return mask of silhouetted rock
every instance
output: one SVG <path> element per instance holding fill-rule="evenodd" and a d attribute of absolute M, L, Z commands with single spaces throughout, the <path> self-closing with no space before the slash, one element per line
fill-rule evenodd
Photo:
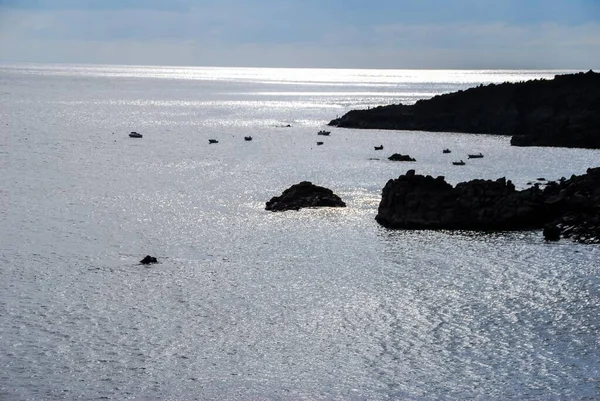
<path fill-rule="evenodd" d="M 436 96 L 430 99 L 417 101 L 414 105 L 396 105 L 382 106 L 366 110 L 353 110 L 328 123 L 339 127 L 357 128 L 411 130 L 512 135 L 511 144 L 517 146 L 549 146 L 595 148 L 600 148 L 600 74 L 590 71 L 586 73 L 558 75 L 552 80 L 536 80 L 524 82 L 483 85 L 463 91 Z"/>
<path fill-rule="evenodd" d="M 547 223 L 549 224 L 546 224 L 543 231 L 543 235 L 546 241 L 556 241 L 560 240 L 561 233 L 561 229 L 557 225 L 552 223 Z"/>
<path fill-rule="evenodd" d="M 404 155 L 396 153 L 389 157 L 388 156 L 388 160 L 395 161 L 408 161 L 413 162 L 417 160 L 413 158 L 408 155 Z"/>
<path fill-rule="evenodd" d="M 512 183 L 504 178 L 496 180 L 476 180 L 460 183 L 453 187 L 442 177 L 416 175 L 414 170 L 409 170 L 406 174 L 388 182 L 384 188 L 376 219 L 381 225 L 391 228 L 419 229 L 513 230 L 546 228 L 543 235 L 548 239 L 554 239 L 558 236 L 571 237 L 577 241 L 589 243 L 600 243 L 600 168 L 588 169 L 586 174 L 557 182 L 550 182 L 542 191 L 538 185 L 518 192 Z"/>
<path fill-rule="evenodd" d="M 274 197 L 266 203 L 266 210 L 275 211 L 298 210 L 305 207 L 345 207 L 346 205 L 342 200 L 329 189 L 315 185 L 307 181 L 303 181 L 288 188 L 280 196 Z"/>
<path fill-rule="evenodd" d="M 142 264 L 149 264 L 158 263 L 158 262 L 157 258 L 149 255 L 147 255 L 139 262 Z"/>

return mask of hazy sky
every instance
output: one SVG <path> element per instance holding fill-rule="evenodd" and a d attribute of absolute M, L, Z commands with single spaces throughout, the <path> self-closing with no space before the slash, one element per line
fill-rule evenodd
<path fill-rule="evenodd" d="M 587 69 L 600 67 L 600 0 L 0 0 L 0 61 L 33 61 L 37 62 L 174 65 L 304 67 L 387 68 L 560 68 Z"/>

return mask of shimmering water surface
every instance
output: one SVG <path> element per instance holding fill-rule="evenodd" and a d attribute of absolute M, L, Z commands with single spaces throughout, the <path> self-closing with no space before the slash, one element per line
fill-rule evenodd
<path fill-rule="evenodd" d="M 373 221 L 384 184 L 413 167 L 419 173 L 445 176 L 452 184 L 472 178 L 510 178 L 520 189 L 538 178 L 557 179 L 600 165 L 599 150 L 510 147 L 508 137 L 443 133 L 332 129 L 330 138 L 315 135 L 329 120 L 351 109 L 415 100 L 484 83 L 552 77 L 557 71 L 406 71 L 21 65 L 0 65 L 0 400 L 98 399 L 187 400 L 200 399 L 595 399 L 600 397 L 600 247 L 568 243 L 544 243 L 540 232 L 494 233 L 386 230 Z M 274 214 L 263 210 L 266 201 L 302 179 L 331 188 L 347 202 L 348 208 L 304 210 Z M 486 156 L 459 168 L 450 162 L 480 151 Z M 386 161 L 395 152 L 411 154 L 418 162 L 410 164 Z M 137 263 L 146 254 L 156 255 L 162 263 L 148 268 Z M 129 130 L 143 133 L 144 139 L 128 139 Z"/>

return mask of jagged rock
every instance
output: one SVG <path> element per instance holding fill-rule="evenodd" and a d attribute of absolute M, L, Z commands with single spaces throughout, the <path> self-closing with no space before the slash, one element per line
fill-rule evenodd
<path fill-rule="evenodd" d="M 542 191 L 538 185 L 518 192 L 510 181 L 502 178 L 496 180 L 474 180 L 458 184 L 454 187 L 445 181 L 444 177 L 436 177 L 416 175 L 414 170 L 409 170 L 406 174 L 388 182 L 384 188 L 376 219 L 381 225 L 391 228 L 418 229 L 516 230 L 545 228 L 544 235 L 548 240 L 557 236 L 571 237 L 577 241 L 589 243 L 600 243 L 600 168 L 587 169 L 586 175 L 572 176 L 569 180 L 550 182 Z"/>
<path fill-rule="evenodd" d="M 404 155 L 396 153 L 394 154 L 388 158 L 388 160 L 395 161 L 408 161 L 412 162 L 417 160 L 408 155 Z"/>
<path fill-rule="evenodd" d="M 600 74 L 590 71 L 586 73 L 558 75 L 552 80 L 536 80 L 524 82 L 483 85 L 463 91 L 440 95 L 427 100 L 421 100 L 412 105 L 401 104 L 377 107 L 366 110 L 352 110 L 340 118 L 332 120 L 329 124 L 340 127 L 354 128 L 412 130 L 447 132 L 482 133 L 512 136 L 511 144 L 517 146 L 549 146 L 595 148 L 600 148 Z"/>
<path fill-rule="evenodd" d="M 315 185 L 307 181 L 303 181 L 288 188 L 279 196 L 274 197 L 266 203 L 266 210 L 275 211 L 298 210 L 307 207 L 345 207 L 346 205 L 341 199 L 329 189 Z"/>
<path fill-rule="evenodd" d="M 142 264 L 149 264 L 158 263 L 158 262 L 157 258 L 149 255 L 147 255 L 139 262 Z"/>

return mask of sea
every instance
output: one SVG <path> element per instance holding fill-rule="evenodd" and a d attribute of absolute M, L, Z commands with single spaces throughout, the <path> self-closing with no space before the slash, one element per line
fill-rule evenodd
<path fill-rule="evenodd" d="M 572 71 L 508 70 L 373 70 L 123 66 L 19 63 L 0 65 L 0 400 L 572 400 L 600 399 L 600 246 L 561 241 L 548 244 L 539 230 L 485 233 L 466 231 L 388 230 L 374 221 L 385 183 L 413 169 L 419 174 L 442 175 L 452 184 L 476 178 L 509 178 L 518 188 L 583 173 L 600 164 L 600 150 L 510 146 L 510 137 L 456 133 L 340 129 L 326 124 L 350 110 L 414 101 L 479 85 L 547 78 Z M 265 210 L 265 202 L 302 180 L 330 188 L 347 203 L 347 208 L 324 208 L 274 213 Z M 386 159 L 393 153 L 410 154 L 417 162 L 393 162 Z M 138 262 L 146 255 L 157 256 L 158 264 L 145 266 Z M 482 152 L 484 159 L 467 160 L 467 154 Z M 129 138 L 130 131 L 140 132 L 144 138 Z M 316 135 L 319 130 L 332 131 L 328 137 Z M 462 158 L 464 167 L 451 164 Z"/>

